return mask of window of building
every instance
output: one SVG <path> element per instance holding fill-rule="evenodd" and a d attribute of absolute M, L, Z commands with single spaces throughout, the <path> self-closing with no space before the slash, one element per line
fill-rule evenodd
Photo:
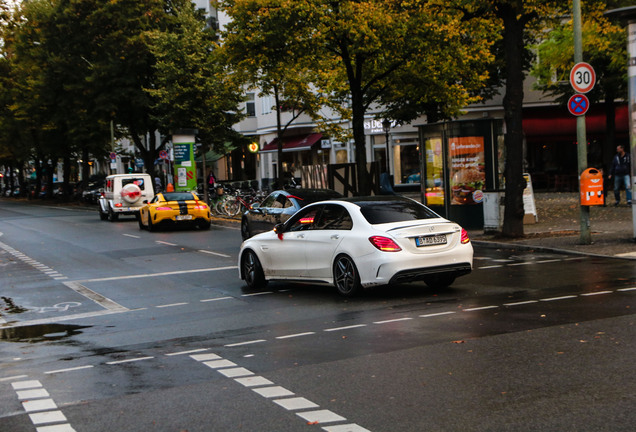
<path fill-rule="evenodd" d="M 246 112 L 248 117 L 254 117 L 256 116 L 255 103 L 255 94 L 253 93 L 247 93 L 246 108 Z"/>
<path fill-rule="evenodd" d="M 261 110 L 263 115 L 270 114 L 272 111 L 272 104 L 273 106 L 272 97 L 269 95 L 265 95 L 261 97 Z"/>

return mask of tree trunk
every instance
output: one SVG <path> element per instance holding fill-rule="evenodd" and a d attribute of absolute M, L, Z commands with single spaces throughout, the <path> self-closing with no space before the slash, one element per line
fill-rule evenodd
<path fill-rule="evenodd" d="M 365 112 L 361 89 L 356 88 L 352 88 L 352 125 L 355 150 L 357 178 L 357 191 L 358 195 L 365 196 L 371 194 L 371 186 L 367 166 L 366 143 L 364 127 L 364 118 Z"/>
<path fill-rule="evenodd" d="M 506 91 L 503 102 L 506 131 L 504 138 L 506 167 L 504 171 L 505 181 L 505 207 L 502 234 L 508 237 L 520 237 L 524 235 L 523 228 L 524 209 L 523 204 L 523 190 L 525 186 L 525 181 L 523 175 L 523 131 L 522 127 L 523 89 L 524 74 L 523 69 L 524 43 L 524 23 L 518 19 L 513 7 L 507 7 L 502 15 L 504 26 L 504 43 L 506 71 Z"/>

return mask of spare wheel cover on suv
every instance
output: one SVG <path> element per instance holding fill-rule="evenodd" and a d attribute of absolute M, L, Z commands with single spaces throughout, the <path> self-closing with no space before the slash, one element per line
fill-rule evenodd
<path fill-rule="evenodd" d="M 141 195 L 141 190 L 138 185 L 131 183 L 124 186 L 121 191 L 121 195 L 124 200 L 129 203 L 134 203 L 140 199 Z"/>

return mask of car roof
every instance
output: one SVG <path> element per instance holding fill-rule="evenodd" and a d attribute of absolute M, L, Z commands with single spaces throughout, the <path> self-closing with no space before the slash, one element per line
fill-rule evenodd
<path fill-rule="evenodd" d="M 276 191 L 284 194 L 288 197 L 297 197 L 306 202 L 314 202 L 322 200 L 341 198 L 343 195 L 336 191 L 329 189 L 318 189 L 300 188 L 295 189 L 285 190 Z"/>

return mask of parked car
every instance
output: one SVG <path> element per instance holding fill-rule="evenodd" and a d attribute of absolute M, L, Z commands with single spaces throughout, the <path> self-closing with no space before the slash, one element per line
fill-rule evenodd
<path fill-rule="evenodd" d="M 99 200 L 99 211 L 100 219 L 105 220 L 116 221 L 120 215 L 134 215 L 138 217 L 140 208 L 144 205 L 144 201 L 151 200 L 154 194 L 152 180 L 149 174 L 136 173 L 131 174 L 120 174 L 110 175 L 106 177 L 104 189 Z"/>
<path fill-rule="evenodd" d="M 210 229 L 211 223 L 211 216 L 209 207 L 194 192 L 164 192 L 157 194 L 150 202 L 146 201 L 144 206 L 140 210 L 138 221 L 140 229 L 146 229 L 152 231 L 159 227 L 178 226 L 189 226 L 198 227 L 205 230 Z"/>
<path fill-rule="evenodd" d="M 319 202 L 305 206 L 284 223 L 276 226 L 274 230 L 257 235 L 243 242 L 239 255 L 239 275 L 251 290 L 261 288 L 272 280 L 305 281 L 315 283 L 333 284 L 342 295 L 351 296 L 363 288 L 422 280 L 431 288 L 446 287 L 453 283 L 456 277 L 470 273 L 473 265 L 473 249 L 466 231 L 457 224 L 441 217 L 419 202 L 401 196 L 374 196 L 349 198 Z"/>
<path fill-rule="evenodd" d="M 301 208 L 307 205 L 318 201 L 341 198 L 342 194 L 330 189 L 306 189 L 298 188 L 289 190 L 277 190 L 271 193 L 259 204 L 253 204 L 251 209 L 247 210 L 242 216 L 241 229 L 241 233 L 244 240 L 251 237 L 256 234 L 272 230 L 274 226 L 287 220 Z"/>

